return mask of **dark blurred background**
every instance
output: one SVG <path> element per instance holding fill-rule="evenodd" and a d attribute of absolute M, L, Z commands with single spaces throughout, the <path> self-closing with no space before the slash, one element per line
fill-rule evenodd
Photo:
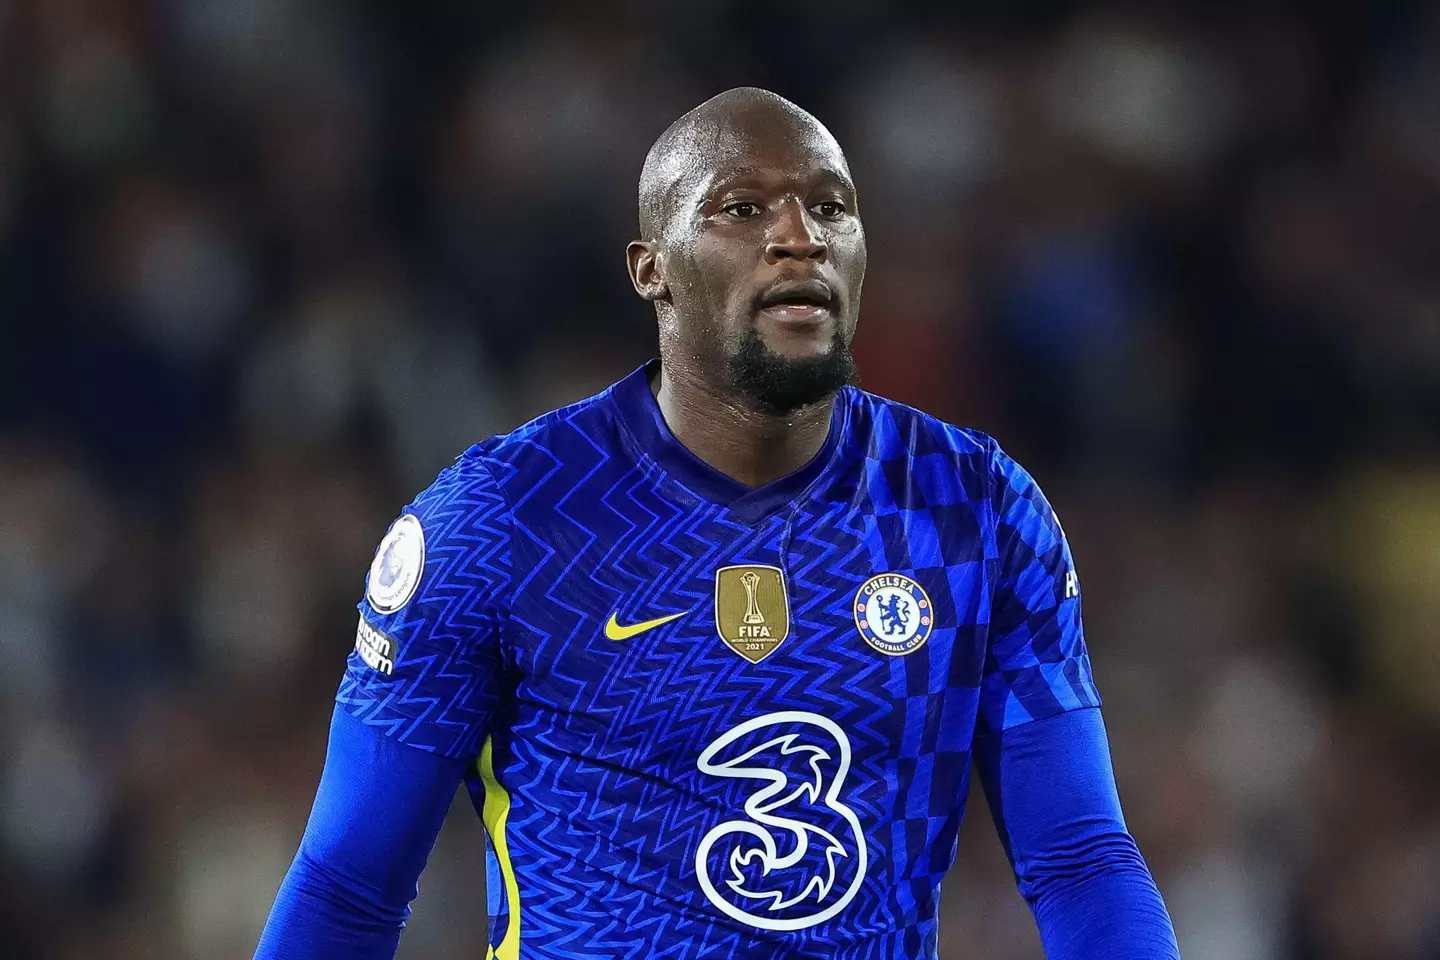
<path fill-rule="evenodd" d="M 1087 591 L 1087 621 L 1128 817 L 1172 910 L 1187 960 L 1411 960 L 1440 957 L 1440 18 L 1436 4 L 936 2 L 785 5 L 706 0 L 510 5 L 342 0 L 0 0 L 0 750 L 0 957 L 102 960 L 247 958 L 302 829 L 322 761 L 327 721 L 372 549 L 395 511 L 469 443 L 616 380 L 654 352 L 653 315 L 630 291 L 622 265 L 644 150 L 675 115 L 728 85 L 766 84 L 815 112 L 849 149 L 870 237 L 871 269 L 857 346 L 863 386 L 992 433 L 1040 478 L 1068 526 Z M 969 960 L 1038 960 L 1041 950 L 977 795 L 944 903 L 943 956 Z M 462 806 L 432 859 L 401 957 L 482 957 L 482 829 Z"/>

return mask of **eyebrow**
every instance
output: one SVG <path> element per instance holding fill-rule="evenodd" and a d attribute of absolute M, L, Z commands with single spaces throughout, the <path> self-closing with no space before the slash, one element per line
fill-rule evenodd
<path fill-rule="evenodd" d="M 709 197 L 719 190 L 736 187 L 748 180 L 761 178 L 771 172 L 770 169 L 750 166 L 735 167 L 723 176 L 717 176 L 703 191 L 704 196 Z M 854 191 L 854 185 L 850 178 L 835 168 L 826 165 L 808 170 L 808 175 L 821 179 L 832 179 L 848 190 Z"/>

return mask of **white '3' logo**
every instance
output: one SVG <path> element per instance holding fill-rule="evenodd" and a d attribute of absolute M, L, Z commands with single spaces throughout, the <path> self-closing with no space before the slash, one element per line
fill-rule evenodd
<path fill-rule="evenodd" d="M 858 816 L 838 799 L 853 760 L 850 743 L 842 728 L 824 716 L 802 711 L 780 711 L 749 720 L 722 735 L 703 751 L 696 763 L 702 774 L 764 782 L 743 804 L 747 819 L 728 820 L 711 829 L 700 841 L 695 860 L 699 882 L 708 899 L 728 916 L 767 930 L 790 931 L 807 928 L 836 916 L 857 895 L 867 870 L 867 850 Z M 710 853 L 716 842 L 731 834 L 747 834 L 755 842 L 746 844 L 740 837 L 729 859 L 729 878 L 722 881 L 735 898 L 754 902 L 745 909 L 721 894 L 710 874 Z M 794 784 L 786 773 L 765 764 L 791 754 L 807 761 L 815 779 Z M 776 734 L 736 757 L 716 762 L 730 746 L 753 732 L 773 726 Z M 840 859 L 854 857 L 853 879 L 837 897 L 834 888 Z M 838 763 L 827 785 L 824 762 L 832 759 L 830 751 L 806 740 L 837 743 Z M 766 889 L 764 881 L 751 887 L 747 872 L 755 879 L 758 866 L 759 876 L 800 890 L 788 897 L 783 889 Z M 812 900 L 818 909 L 803 915 L 775 916 L 779 912 Z M 799 881 L 783 872 L 808 862 L 815 867 Z M 788 836 L 795 846 L 786 855 L 780 856 L 776 835 Z M 837 834 L 813 821 L 822 819 L 835 820 Z M 818 727 L 830 736 L 825 739 L 803 726 Z M 767 915 L 751 911 L 763 909 Z"/>

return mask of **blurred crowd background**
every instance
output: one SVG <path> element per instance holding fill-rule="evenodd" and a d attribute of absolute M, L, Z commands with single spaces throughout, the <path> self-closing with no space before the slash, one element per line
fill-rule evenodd
<path fill-rule="evenodd" d="M 227 960 L 249 956 L 301 832 L 323 757 L 325 731 L 372 549 L 395 511 L 468 444 L 616 380 L 654 353 L 653 314 L 628 288 L 621 251 L 634 230 L 634 190 L 645 148 L 678 113 L 731 84 L 768 85 L 817 113 L 849 150 L 870 238 L 871 263 L 857 348 L 863 386 L 992 433 L 1039 477 L 1066 522 L 1086 587 L 1088 629 L 1128 817 L 1172 910 L 1187 960 L 1415 960 L 1440 957 L 1440 7 L 1419 2 L 1171 3 L 838 0 L 801 6 L 706 0 L 505 4 L 339 0 L 0 0 L 0 757 L 0 955 L 17 960 Z M 949 960 L 1039 960 L 1041 949 L 977 793 L 943 906 L 942 955 Z M 401 957 L 482 957 L 482 828 L 461 801 L 431 861 Z"/>

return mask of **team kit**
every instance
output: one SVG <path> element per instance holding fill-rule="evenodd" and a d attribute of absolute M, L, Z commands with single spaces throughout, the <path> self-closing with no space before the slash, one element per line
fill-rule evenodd
<path fill-rule="evenodd" d="M 491 954 L 504 960 L 521 956 L 614 957 L 637 938 L 647 945 L 639 955 L 751 953 L 777 938 L 833 956 L 877 957 L 934 952 L 939 881 L 950 865 L 966 800 L 974 736 L 1099 703 L 1080 626 L 1079 589 L 1061 527 L 1033 480 L 990 439 L 848 386 L 838 394 L 827 444 L 805 469 L 753 490 L 704 465 L 669 434 L 650 390 L 651 364 L 590 399 L 470 449 L 395 520 L 373 558 L 351 661 L 337 699 L 352 716 L 422 750 L 475 759 L 466 782 L 486 827 Z"/>

